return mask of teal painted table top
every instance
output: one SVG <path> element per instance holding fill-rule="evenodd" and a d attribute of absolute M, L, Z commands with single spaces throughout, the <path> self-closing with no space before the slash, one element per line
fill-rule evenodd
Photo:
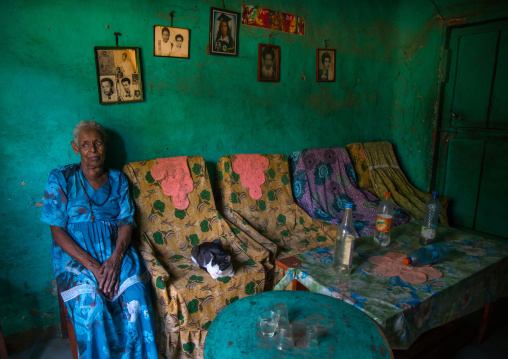
<path fill-rule="evenodd" d="M 347 304 L 330 297 L 315 293 L 299 291 L 271 291 L 243 298 L 234 302 L 222 310 L 214 320 L 207 334 L 204 353 L 205 359 L 286 358 L 393 358 L 393 356 L 384 336 L 378 327 L 369 317 L 359 310 Z M 287 351 L 278 350 L 272 338 L 263 336 L 260 331 L 258 315 L 263 309 L 270 308 L 279 301 L 286 304 L 295 339 L 295 347 Z M 318 349 L 314 351 L 303 348 L 303 337 L 306 325 L 316 324 L 318 332 Z"/>
<path fill-rule="evenodd" d="M 438 227 L 438 240 L 447 242 L 453 250 L 448 258 L 432 265 L 444 275 L 437 279 L 429 279 L 425 284 L 411 284 L 397 276 L 389 277 L 378 274 L 374 271 L 377 266 L 367 261 L 370 256 L 382 256 L 389 252 L 407 253 L 420 247 L 418 240 L 420 225 L 416 221 L 392 229 L 392 242 L 387 248 L 380 248 L 374 244 L 372 235 L 358 238 L 355 244 L 355 254 L 353 262 L 353 272 L 348 276 L 338 276 L 332 272 L 333 246 L 290 257 L 283 261 L 289 268 L 285 276 L 276 286 L 275 290 L 284 290 L 295 278 L 311 291 L 339 299 L 361 310 L 374 320 L 382 328 L 392 349 L 407 349 L 423 332 L 442 325 L 478 310 L 499 298 L 508 295 L 508 246 L 506 242 L 486 239 L 470 232 L 465 232 L 445 226 Z"/>

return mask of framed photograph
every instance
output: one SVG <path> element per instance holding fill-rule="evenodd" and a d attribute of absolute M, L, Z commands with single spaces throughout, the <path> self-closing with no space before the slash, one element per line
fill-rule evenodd
<path fill-rule="evenodd" d="M 210 27 L 209 42 L 210 54 L 215 55 L 238 56 L 239 32 L 240 13 L 211 7 L 210 13 Z"/>
<path fill-rule="evenodd" d="M 317 49 L 316 54 L 316 74 L 317 82 L 331 82 L 335 81 L 335 60 L 336 50 L 332 49 Z"/>
<path fill-rule="evenodd" d="M 133 47 L 94 47 L 97 75 L 97 79 L 100 104 L 108 104 L 134 102 L 139 102 L 143 101 L 143 96 L 140 66 L 139 48 Z"/>
<path fill-rule="evenodd" d="M 265 82 L 278 82 L 280 79 L 280 46 L 269 45 L 265 44 L 258 44 L 258 81 Z"/>
<path fill-rule="evenodd" d="M 158 25 L 154 25 L 154 56 L 163 57 L 184 58 L 189 60 L 190 38 L 190 30 L 188 29 L 178 28 Z"/>

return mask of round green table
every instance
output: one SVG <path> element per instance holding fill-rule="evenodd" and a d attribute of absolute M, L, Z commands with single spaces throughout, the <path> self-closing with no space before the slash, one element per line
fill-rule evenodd
<path fill-rule="evenodd" d="M 206 337 L 204 355 L 206 359 L 287 358 L 393 358 L 392 352 L 385 337 L 377 325 L 365 313 L 338 299 L 316 293 L 300 291 L 270 291 L 248 297 L 235 301 L 220 312 L 213 322 Z M 270 308 L 279 301 L 287 305 L 289 319 L 293 329 L 295 347 L 287 351 L 282 351 L 277 349 L 272 338 L 263 336 L 260 331 L 258 315 L 263 309 Z M 318 333 L 318 348 L 313 350 L 307 349 L 302 345 L 306 326 L 312 324 L 316 325 Z"/>

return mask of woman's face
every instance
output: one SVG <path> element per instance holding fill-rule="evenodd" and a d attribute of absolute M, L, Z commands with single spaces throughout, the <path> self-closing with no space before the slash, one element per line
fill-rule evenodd
<path fill-rule="evenodd" d="M 220 24 L 221 35 L 224 36 L 228 35 L 227 34 L 227 25 L 225 21 L 222 21 Z"/>
<path fill-rule="evenodd" d="M 77 145 L 73 140 L 72 145 L 73 149 L 76 154 L 80 154 L 82 163 L 88 168 L 96 168 L 103 167 L 105 158 L 106 148 L 106 143 L 100 132 L 93 128 L 83 128 L 79 135 Z"/>

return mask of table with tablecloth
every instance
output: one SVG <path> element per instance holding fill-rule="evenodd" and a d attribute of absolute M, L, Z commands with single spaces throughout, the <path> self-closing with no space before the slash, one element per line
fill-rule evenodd
<path fill-rule="evenodd" d="M 206 339 L 204 353 L 205 359 L 286 359 L 295 358 L 322 359 L 331 358 L 393 359 L 393 354 L 379 326 L 366 315 L 353 307 L 327 296 L 315 293 L 300 291 L 269 291 L 243 298 L 233 302 L 221 311 L 210 326 Z M 294 343 L 294 347 L 289 350 L 279 350 L 276 346 L 276 337 L 268 337 L 262 335 L 258 316 L 262 310 L 272 308 L 277 303 L 283 303 L 287 306 L 288 318 L 292 328 Z M 305 342 L 305 329 L 312 324 L 317 328 L 317 346 L 309 349 Z"/>
<path fill-rule="evenodd" d="M 381 275 L 375 272 L 376 265 L 369 262 L 368 258 L 374 256 L 383 256 L 390 252 L 407 253 L 420 247 L 418 238 L 421 226 L 418 222 L 412 222 L 392 229 L 391 238 L 392 242 L 388 247 L 382 248 L 374 244 L 372 235 L 356 239 L 352 273 L 348 275 L 335 275 L 331 267 L 334 247 L 332 246 L 297 255 L 284 260 L 284 266 L 288 267 L 284 278 L 276 285 L 275 290 L 285 290 L 294 279 L 311 291 L 337 298 L 354 306 L 370 316 L 383 330 L 392 349 L 407 349 L 422 333 L 474 312 L 501 297 L 508 296 L 508 242 L 501 240 L 487 239 L 475 233 L 463 231 L 446 226 L 439 226 L 437 240 L 448 244 L 451 249 L 451 255 L 431 266 L 443 273 L 442 277 L 428 280 L 422 284 L 411 284 L 396 276 L 390 277 Z"/>

